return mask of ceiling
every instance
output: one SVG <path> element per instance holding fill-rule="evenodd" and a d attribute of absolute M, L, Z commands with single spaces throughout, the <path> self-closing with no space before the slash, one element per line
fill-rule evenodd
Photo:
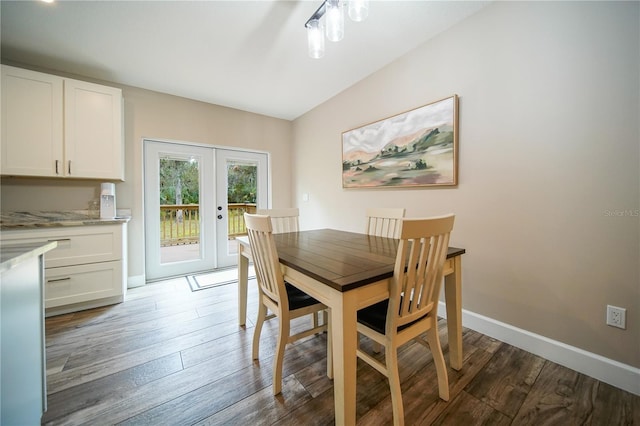
<path fill-rule="evenodd" d="M 1 27 L 1 49 L 3 62 L 19 63 L 157 91 L 279 118 L 293 120 L 487 5 L 490 1 L 371 1 L 369 16 L 364 22 L 357 23 L 345 18 L 345 38 L 336 44 L 327 40 L 325 55 L 321 60 L 308 58 L 305 22 L 321 4 L 321 0 L 307 1 L 57 1 L 51 4 L 38 1 L 4 1 L 0 3 Z"/>

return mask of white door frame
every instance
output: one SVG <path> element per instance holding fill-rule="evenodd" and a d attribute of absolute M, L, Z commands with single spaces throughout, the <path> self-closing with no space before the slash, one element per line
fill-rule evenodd
<path fill-rule="evenodd" d="M 154 139 L 143 139 L 144 161 L 144 212 L 145 258 L 146 280 L 152 281 L 170 277 L 190 274 L 235 265 L 237 261 L 237 254 L 228 252 L 228 224 L 226 219 L 227 205 L 227 178 L 226 161 L 230 159 L 258 165 L 258 208 L 267 208 L 271 196 L 270 173 L 268 153 L 264 152 L 177 141 Z M 202 165 L 200 169 L 200 192 L 201 242 L 199 259 L 165 264 L 160 264 L 159 199 L 158 165 L 160 153 L 185 157 L 197 156 Z M 222 207 L 224 220 L 218 220 L 218 206 Z M 209 192 L 212 196 L 204 197 Z M 209 189 L 204 189 L 209 184 Z"/>

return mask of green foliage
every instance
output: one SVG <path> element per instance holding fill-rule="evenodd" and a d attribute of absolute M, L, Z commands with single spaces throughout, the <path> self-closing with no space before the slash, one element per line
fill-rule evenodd
<path fill-rule="evenodd" d="M 160 159 L 160 205 L 186 204 L 199 204 L 199 163 L 185 160 L 167 159 Z M 257 187 L 257 168 L 253 165 L 229 164 L 227 172 L 228 186 L 228 203 L 256 203 Z M 181 203 L 179 200 L 181 194 Z"/>
<path fill-rule="evenodd" d="M 229 164 L 227 176 L 228 182 L 228 203 L 256 203 L 257 187 L 257 167 L 253 165 Z"/>
<path fill-rule="evenodd" d="M 173 204 L 177 204 L 177 194 L 181 194 L 182 201 L 178 204 L 199 204 L 199 163 L 182 160 L 168 159 L 160 159 L 160 205 Z"/>

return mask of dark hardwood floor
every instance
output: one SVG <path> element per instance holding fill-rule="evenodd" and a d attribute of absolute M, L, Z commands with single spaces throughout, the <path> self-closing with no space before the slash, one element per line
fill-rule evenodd
<path fill-rule="evenodd" d="M 44 424 L 221 425 L 333 425 L 333 387 L 326 375 L 326 335 L 311 336 L 287 347 L 283 372 L 284 382 L 282 394 L 276 398 L 271 395 L 272 356 L 277 331 L 276 320 L 269 321 L 263 330 L 259 363 L 251 360 L 252 321 L 245 328 L 238 326 L 236 285 L 227 285 L 191 293 L 186 279 L 181 278 L 129 290 L 126 303 L 46 319 L 48 386 L 48 410 L 44 417 Z M 448 370 L 452 398 L 447 403 L 438 398 L 435 371 L 430 352 L 420 344 L 410 343 L 399 350 L 406 425 L 640 425 L 640 397 L 631 394 L 466 328 L 464 338 L 465 363 L 462 371 Z M 386 378 L 358 359 L 357 392 L 357 417 L 359 425 L 391 425 L 390 395 Z M 255 318 L 257 298 L 255 283 L 250 282 L 249 319 Z M 440 329 L 443 348 L 448 363 L 448 346 L 445 321 L 440 320 Z M 310 319 L 302 318 L 293 323 L 305 327 Z"/>

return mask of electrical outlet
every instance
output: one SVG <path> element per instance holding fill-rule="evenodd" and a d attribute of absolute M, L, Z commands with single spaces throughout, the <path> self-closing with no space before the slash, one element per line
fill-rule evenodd
<path fill-rule="evenodd" d="M 617 327 L 622 329 L 626 329 L 626 309 L 614 306 L 607 305 L 607 311 L 606 324 L 612 326 Z"/>

